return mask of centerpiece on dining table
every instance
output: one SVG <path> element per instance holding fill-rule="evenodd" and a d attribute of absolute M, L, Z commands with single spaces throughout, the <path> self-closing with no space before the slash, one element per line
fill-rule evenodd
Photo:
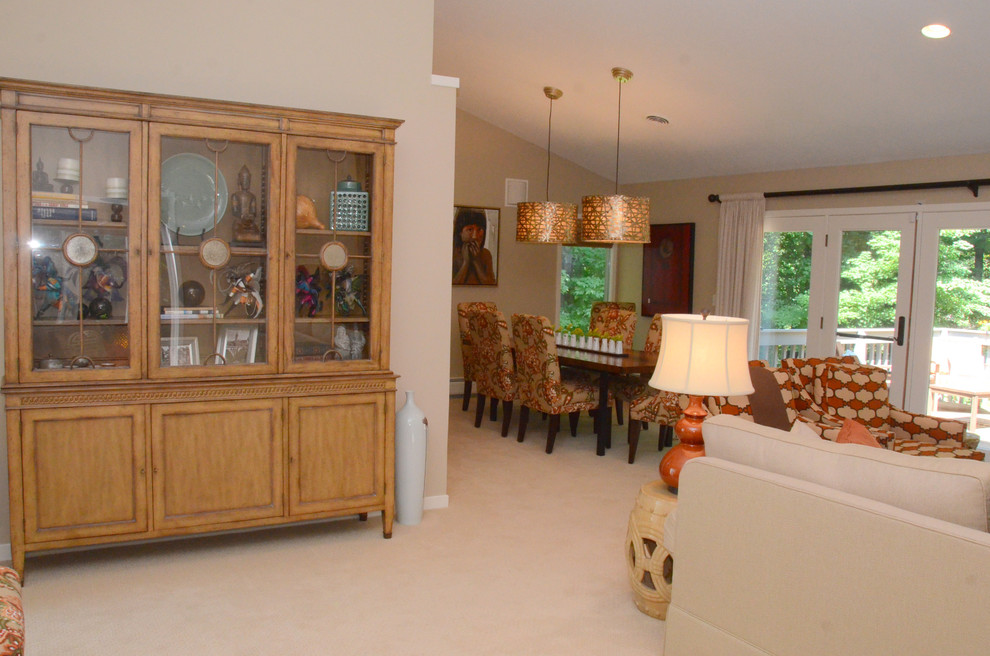
<path fill-rule="evenodd" d="M 608 335 L 598 331 L 585 329 L 569 325 L 567 326 L 558 326 L 555 331 L 555 342 L 559 347 L 563 347 L 613 355 L 623 355 L 623 343 L 620 335 Z"/>

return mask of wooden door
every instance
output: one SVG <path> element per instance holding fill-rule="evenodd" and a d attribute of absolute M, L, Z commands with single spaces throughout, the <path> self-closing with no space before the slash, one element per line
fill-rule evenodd
<path fill-rule="evenodd" d="M 145 532 L 148 528 L 144 407 L 140 406 L 27 410 L 22 412 L 22 438 L 25 540 L 28 544 L 48 541 Z"/>
<path fill-rule="evenodd" d="M 289 399 L 289 515 L 325 512 L 372 506 L 385 503 L 385 394 L 363 394 L 359 395 Z"/>
<path fill-rule="evenodd" d="M 283 456 L 281 400 L 268 399 L 202 403 L 163 404 L 152 407 L 152 458 L 154 470 L 153 491 L 154 523 L 156 530 L 277 517 L 283 514 Z"/>

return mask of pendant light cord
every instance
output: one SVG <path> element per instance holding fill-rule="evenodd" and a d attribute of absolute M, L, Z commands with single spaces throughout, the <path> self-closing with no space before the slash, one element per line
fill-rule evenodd
<path fill-rule="evenodd" d="M 618 97 L 617 128 L 616 151 L 615 187 L 615 195 L 618 195 L 619 165 L 620 141 L 621 119 L 621 92 L 623 81 L 620 77 L 618 81 L 619 90 Z"/>
<path fill-rule="evenodd" d="M 549 192 L 550 170 L 551 148 L 551 135 L 552 117 L 553 97 L 550 98 L 550 108 L 548 122 L 548 134 L 547 157 L 546 191 L 546 201 L 549 202 Z"/>

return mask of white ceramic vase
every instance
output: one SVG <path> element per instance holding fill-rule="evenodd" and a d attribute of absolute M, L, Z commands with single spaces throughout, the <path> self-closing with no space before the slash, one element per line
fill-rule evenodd
<path fill-rule="evenodd" d="M 396 522 L 405 525 L 414 525 L 419 523 L 422 518 L 424 499 L 428 425 L 425 415 L 414 403 L 414 392 L 406 391 L 406 403 L 396 414 L 395 445 L 395 454 Z"/>

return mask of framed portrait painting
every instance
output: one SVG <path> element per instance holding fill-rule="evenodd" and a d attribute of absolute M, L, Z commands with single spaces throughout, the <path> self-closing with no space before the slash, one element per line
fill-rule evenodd
<path fill-rule="evenodd" d="M 452 284 L 457 285 L 497 285 L 500 210 L 496 208 L 465 206 L 454 206 Z"/>
<path fill-rule="evenodd" d="M 691 313 L 693 293 L 694 239 L 695 223 L 679 223 L 675 224 L 651 224 L 651 241 L 643 247 L 642 316 L 671 313 Z"/>

